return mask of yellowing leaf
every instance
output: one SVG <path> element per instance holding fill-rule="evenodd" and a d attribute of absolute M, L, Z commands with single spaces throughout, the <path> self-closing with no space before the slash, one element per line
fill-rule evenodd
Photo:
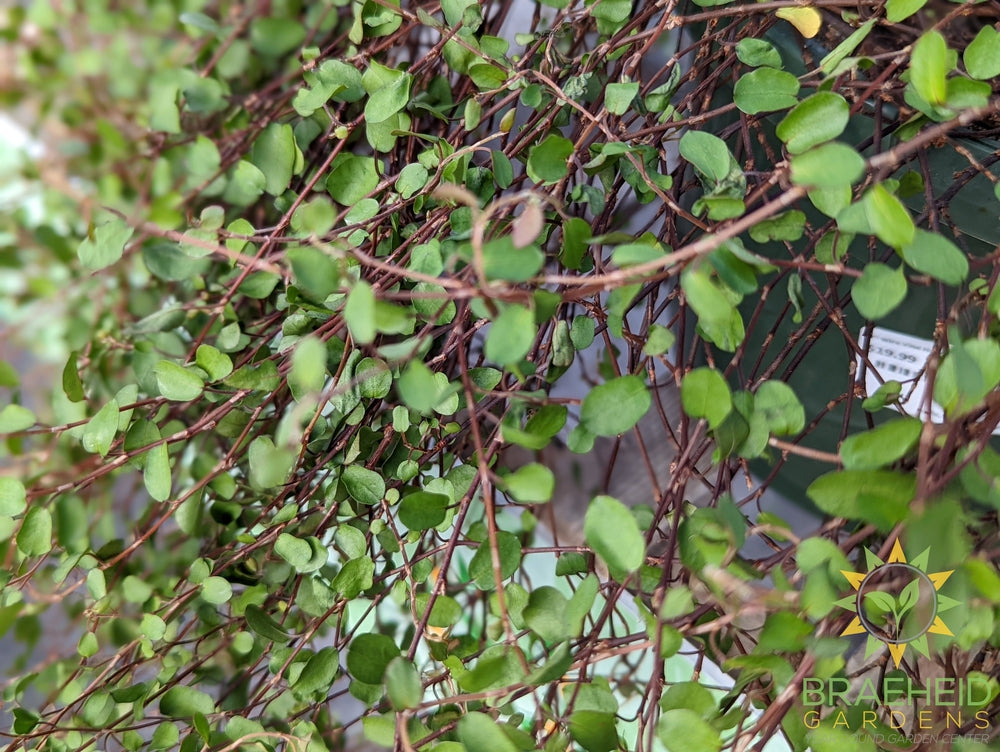
<path fill-rule="evenodd" d="M 816 36 L 820 29 L 822 24 L 822 18 L 820 13 L 816 8 L 806 7 L 789 7 L 776 10 L 776 16 L 791 23 L 805 38 L 812 38 Z"/>

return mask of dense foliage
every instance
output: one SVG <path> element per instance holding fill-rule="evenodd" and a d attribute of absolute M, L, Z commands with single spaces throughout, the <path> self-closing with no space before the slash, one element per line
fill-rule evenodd
<path fill-rule="evenodd" d="M 0 553 L 0 629 L 26 644 L 2 690 L 12 720 L 9 749 L 349 749 L 367 743 L 402 750 L 759 749 L 896 750 L 855 732 L 877 699 L 812 724 L 802 705 L 803 681 L 866 675 L 980 677 L 990 689 L 982 711 L 997 723 L 1000 455 L 988 440 L 1000 422 L 1000 266 L 996 265 L 1000 48 L 997 2 L 649 2 L 637 0 L 479 2 L 154 0 L 145 3 L 30 2 L 0 11 L 9 57 L 2 95 L 46 147 L 6 183 L 0 240 L 5 322 L 40 359 L 58 359 L 56 387 L 43 393 L 28 373 L 0 360 Z M 848 661 L 845 571 L 864 571 L 870 551 L 885 559 L 899 536 L 913 557 L 930 547 L 930 569 L 948 571 L 950 638 L 936 634 L 893 663 L 884 650 Z M 563 444 L 580 457 L 625 435 L 651 490 L 647 499 L 593 498 L 579 540 L 554 542 L 539 525 L 558 480 L 544 452 Z M 890 328 L 927 339 L 927 353 L 900 372 L 883 339 Z M 778 491 L 827 518 L 807 531 L 792 529 L 768 504 Z M 585 363 L 585 395 L 559 393 L 559 380 Z M 888 631 L 916 601 L 891 600 L 879 613 Z M 503 456 L 510 445 L 541 454 L 516 469 Z M 66 651 L 53 639 L 57 610 L 73 638 Z M 664 405 L 678 389 L 685 415 L 675 422 Z M 663 451 L 675 460 L 666 479 L 653 467 Z M 968 713 L 956 733 L 980 729 Z M 908 399 L 917 376 L 929 389 Z"/>

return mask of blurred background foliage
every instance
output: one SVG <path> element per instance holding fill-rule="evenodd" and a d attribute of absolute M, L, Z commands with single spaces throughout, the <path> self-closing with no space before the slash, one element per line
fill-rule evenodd
<path fill-rule="evenodd" d="M 858 729 L 862 712 L 885 704 L 849 705 L 849 727 L 808 723 L 800 697 L 803 678 L 978 676 L 990 689 L 981 710 L 996 724 L 998 455 L 989 438 L 1000 424 L 996 175 L 1000 60 L 997 2 L 767 2 L 431 2 L 49 2 L 0 8 L 2 103 L 32 140 L 0 144 L 0 252 L 1 632 L 19 644 L 2 691 L 12 749 L 317 749 L 562 750 L 877 749 Z M 845 650 L 844 570 L 859 571 L 900 537 L 914 556 L 930 546 L 932 570 L 951 569 L 951 641 L 935 637 L 899 661 Z M 807 511 L 805 528 L 781 519 L 795 505 Z M 957 732 L 937 707 L 934 730 Z"/>

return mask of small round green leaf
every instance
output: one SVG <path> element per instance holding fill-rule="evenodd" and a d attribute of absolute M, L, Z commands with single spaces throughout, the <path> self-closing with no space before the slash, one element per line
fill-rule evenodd
<path fill-rule="evenodd" d="M 912 243 L 902 247 L 902 255 L 905 262 L 915 270 L 933 277 L 949 285 L 957 286 L 963 283 L 969 272 L 969 264 L 965 254 L 953 243 L 939 234 L 916 229 Z"/>
<path fill-rule="evenodd" d="M 224 380 L 225 384 L 236 389 L 244 389 L 266 391 L 274 391 L 280 382 L 280 376 L 273 361 L 265 360 L 258 363 L 246 365 L 236 370 Z"/>
<path fill-rule="evenodd" d="M 885 469 L 833 471 L 820 476 L 808 487 L 806 493 L 817 506 L 829 515 L 870 522 L 886 532 L 906 516 L 916 488 L 916 479 L 914 473 L 901 473 Z"/>
<path fill-rule="evenodd" d="M 791 161 L 791 179 L 794 184 L 816 188 L 833 189 L 851 185 L 856 182 L 865 174 L 865 160 L 856 150 L 840 142 L 832 142 L 824 144 L 793 157 Z"/>
<path fill-rule="evenodd" d="M 167 750 L 174 749 L 177 745 L 179 740 L 180 734 L 177 724 L 165 721 L 158 724 L 153 733 L 149 743 L 149 748 L 153 750 Z M 141 736 L 135 748 L 139 749 L 143 742 Z"/>
<path fill-rule="evenodd" d="M 581 424 L 589 433 L 599 436 L 616 436 L 632 428 L 648 411 L 653 401 L 648 388 L 641 377 L 633 375 L 627 375 L 606 382 L 592 389 L 583 400 L 580 417 Z"/>
<path fill-rule="evenodd" d="M 466 101 L 463 114 L 463 120 L 464 126 L 467 131 L 472 131 L 477 128 L 481 120 L 482 107 L 475 98 L 471 98 Z"/>
<path fill-rule="evenodd" d="M 338 213 L 331 201 L 323 196 L 317 196 L 312 199 L 301 204 L 296 210 L 291 219 L 291 227 L 299 236 L 308 236 L 312 235 L 322 237 L 336 224 Z"/>
<path fill-rule="evenodd" d="M 267 640 L 284 644 L 288 642 L 291 638 L 289 634 L 261 608 L 255 605 L 248 605 L 245 612 L 245 619 L 250 630 Z"/>
<path fill-rule="evenodd" d="M 495 720 L 490 716 L 480 712 L 471 712 L 462 716 L 457 725 L 458 738 L 467 752 L 519 752 L 519 748 L 504 732 Z"/>
<path fill-rule="evenodd" d="M 714 283 L 704 268 L 689 268 L 681 274 L 681 286 L 687 302 L 698 316 L 701 322 L 717 322 L 727 320 L 733 312 L 733 306 L 720 287 Z"/>
<path fill-rule="evenodd" d="M 149 600 L 153 593 L 153 587 L 145 580 L 135 575 L 127 575 L 122 582 L 122 592 L 126 601 L 131 603 L 142 604 Z"/>
<path fill-rule="evenodd" d="M 387 668 L 391 661 L 400 655 L 400 649 L 392 638 L 386 635 L 374 633 L 364 633 L 356 636 L 349 647 L 346 664 L 349 672 L 356 679 L 367 684 L 377 685 L 382 683 Z"/>
<path fill-rule="evenodd" d="M 0 476 L 0 515 L 11 517 L 21 514 L 26 508 L 26 491 L 24 485 L 18 480 L 12 477 L 4 476 Z"/>
<path fill-rule="evenodd" d="M 916 445 L 922 430 L 922 422 L 915 418 L 904 417 L 890 421 L 873 429 L 849 436 L 841 445 L 840 455 L 845 468 L 858 470 L 879 468 L 892 463 L 902 458 Z"/>
<path fill-rule="evenodd" d="M 31 711 L 21 708 L 12 708 L 11 713 L 13 717 L 12 731 L 17 735 L 25 735 L 31 733 L 41 720 L 41 716 Z"/>
<path fill-rule="evenodd" d="M 317 694 L 326 695 L 334 681 L 339 671 L 339 651 L 334 647 L 328 646 L 321 649 L 310 657 L 298 678 L 293 685 L 293 689 L 296 695 L 307 697 Z"/>
<path fill-rule="evenodd" d="M 503 479 L 506 492 L 520 503 L 545 503 L 551 499 L 555 484 L 555 476 L 550 468 L 538 463 L 528 463 Z"/>
<path fill-rule="evenodd" d="M 355 376 L 361 396 L 365 398 L 380 399 L 388 395 L 392 385 L 392 375 L 388 366 L 383 360 L 376 358 L 365 358 L 358 363 L 355 369 Z"/>
<path fill-rule="evenodd" d="M 912 219 L 900 199 L 888 191 L 882 184 L 877 184 L 864 196 L 863 203 L 867 219 L 875 235 L 883 242 L 897 249 L 913 243 L 915 235 L 915 227 Z"/>
<path fill-rule="evenodd" d="M 862 402 L 862 408 L 869 412 L 874 412 L 879 410 L 891 403 L 897 402 L 902 392 L 902 384 L 898 381 L 891 380 L 884 383 L 876 389 L 877 390 Z"/>
<path fill-rule="evenodd" d="M 256 51 L 264 55 L 276 57 L 287 55 L 297 48 L 304 41 L 306 34 L 306 29 L 303 24 L 292 18 L 281 16 L 261 16 L 254 19 L 250 28 L 250 43 Z"/>
<path fill-rule="evenodd" d="M 711 718 L 717 708 L 716 701 L 711 691 L 697 681 L 675 683 L 667 689 L 660 701 L 661 709 L 666 710 L 677 708 L 685 708 L 695 711 L 703 718 Z"/>
<path fill-rule="evenodd" d="M 363 555 L 346 562 L 331 583 L 332 589 L 347 599 L 355 598 L 361 593 L 373 586 L 374 564 L 369 556 Z"/>
<path fill-rule="evenodd" d="M 963 54 L 963 60 L 969 75 L 976 79 L 987 80 L 1000 76 L 1000 33 L 990 25 L 984 25 L 973 40 L 966 48 Z"/>
<path fill-rule="evenodd" d="M 248 206 L 254 203 L 265 190 L 267 182 L 265 174 L 253 163 L 245 159 L 240 159 L 233 168 L 223 195 L 224 200 L 238 206 Z M 194 265 L 188 264 L 188 270 L 192 269 Z"/>
<path fill-rule="evenodd" d="M 401 70 L 396 70 L 380 66 L 381 73 L 385 76 L 385 80 L 372 91 L 364 109 L 366 121 L 370 123 L 379 123 L 385 121 L 405 108 L 409 100 L 410 88 L 413 78 L 411 74 Z M 367 71 L 363 79 L 367 87 L 369 79 Z"/>
<path fill-rule="evenodd" d="M 143 634 L 148 638 L 154 641 L 162 639 L 166 632 L 166 624 L 162 618 L 155 614 L 151 613 L 147 613 L 143 615 L 140 624 L 140 628 Z"/>
<path fill-rule="evenodd" d="M 285 483 L 291 471 L 296 455 L 292 450 L 275 447 L 272 439 L 267 436 L 258 436 L 250 445 L 248 452 L 248 460 L 250 468 L 250 482 L 253 487 L 259 490 L 277 487 Z"/>
<path fill-rule="evenodd" d="M 570 330 L 570 338 L 576 351 L 581 351 L 587 349 L 592 343 L 595 337 L 596 325 L 593 319 L 587 316 L 578 316 L 573 319 Z"/>
<path fill-rule="evenodd" d="M 749 230 L 749 234 L 754 241 L 761 243 L 770 241 L 793 242 L 799 240 L 802 236 L 804 231 L 806 218 L 804 213 L 798 210 L 791 210 L 774 215 L 761 221 Z"/>
<path fill-rule="evenodd" d="M 493 168 L 494 180 L 500 188 L 506 189 L 513 181 L 513 167 L 508 157 L 502 151 L 496 150 L 491 150 L 491 163 Z"/>
<path fill-rule="evenodd" d="M 636 519 L 625 505 L 610 496 L 596 496 L 589 506 L 585 515 L 584 532 L 586 541 L 606 563 L 610 572 L 617 580 L 639 568 L 645 559 L 645 542 Z"/>
<path fill-rule="evenodd" d="M 926 4 L 928 0 L 887 0 L 886 5 L 886 18 L 890 23 L 895 24 L 900 22 L 911 16 L 922 8 Z"/>
<path fill-rule="evenodd" d="M 204 387 L 204 382 L 197 374 L 171 361 L 161 360 L 155 367 L 154 371 L 160 393 L 169 400 L 184 402 L 193 400 L 200 396 Z"/>
<path fill-rule="evenodd" d="M 935 401 L 943 407 L 948 414 L 967 411 L 980 403 L 982 399 L 1000 383 L 1000 347 L 995 340 L 974 338 L 964 341 L 953 340 L 949 351 L 939 366 L 933 389 Z"/>
<path fill-rule="evenodd" d="M 206 693 L 188 686 L 180 685 L 171 686 L 160 698 L 159 705 L 161 714 L 173 718 L 184 718 L 191 717 L 198 713 L 205 715 L 211 715 L 215 710 L 215 701 Z"/>
<path fill-rule="evenodd" d="M 846 126 L 849 118 L 849 105 L 841 95 L 826 91 L 821 91 L 807 98 L 794 107 L 776 127 L 776 134 L 786 145 L 790 154 L 798 154 L 839 136 Z"/>
<path fill-rule="evenodd" d="M 209 603 L 219 605 L 228 602 L 231 598 L 233 594 L 232 586 L 225 578 L 218 576 L 208 576 L 201 584 L 201 597 Z"/>
<path fill-rule="evenodd" d="M 327 353 L 326 346 L 322 340 L 314 336 L 309 336 L 299 341 L 296 345 L 291 357 L 291 366 L 288 376 L 289 385 L 293 390 L 293 394 L 301 395 L 319 392 L 324 386 L 327 374 Z"/>
<path fill-rule="evenodd" d="M 529 629 L 548 643 L 553 643 L 571 637 L 567 617 L 568 599 L 554 587 L 548 586 L 540 586 L 531 591 L 528 602 L 523 612 L 523 617 Z"/>
<path fill-rule="evenodd" d="M 676 340 L 676 336 L 673 331 L 666 327 L 658 324 L 651 324 L 648 331 L 648 336 L 642 350 L 644 355 L 653 356 L 663 354 L 672 348 Z"/>
<path fill-rule="evenodd" d="M 297 155 L 297 148 L 292 127 L 288 124 L 272 123 L 263 130 L 253 145 L 251 153 L 251 161 L 264 175 L 264 191 L 275 196 L 280 195 L 288 188 L 292 178 Z"/>
<path fill-rule="evenodd" d="M 485 91 L 499 89 L 507 80 L 508 74 L 503 68 L 489 63 L 474 63 L 469 68 L 468 72 L 470 77 L 479 89 Z"/>
<path fill-rule="evenodd" d="M 817 209 L 828 217 L 835 218 L 851 203 L 852 191 L 849 185 L 845 184 L 835 188 L 812 188 L 808 194 L 809 200 Z M 826 247 L 822 251 L 817 243 L 816 251 L 817 259 L 823 258 L 824 254 L 828 258 L 833 258 L 834 235 L 831 231 L 824 235 Z"/>
<path fill-rule="evenodd" d="M 370 157 L 363 157 L 347 152 L 337 155 L 331 167 L 331 172 L 326 182 L 326 188 L 330 196 L 337 202 L 346 206 L 353 206 L 363 199 L 366 195 L 375 190 L 379 182 L 379 177 L 374 159 Z"/>
<path fill-rule="evenodd" d="M 936 106 L 945 104 L 947 94 L 947 75 L 949 71 L 948 58 L 948 45 L 942 34 L 933 29 L 924 33 L 913 46 L 910 61 L 910 81 L 916 91 L 925 102 Z"/>
<path fill-rule="evenodd" d="M 299 573 L 306 573 L 318 570 L 326 563 L 327 559 L 325 550 L 321 544 L 317 547 L 308 539 L 299 538 L 287 533 L 280 533 L 275 542 L 274 549 L 277 554 L 286 561 Z"/>
<path fill-rule="evenodd" d="M 588 752 L 610 752 L 619 748 L 619 737 L 615 727 L 617 719 L 614 713 L 601 712 L 596 710 L 576 710 L 569 718 L 569 731 L 571 736 L 580 747 Z M 689 747 L 690 751 L 701 750 L 696 747 Z"/>
<path fill-rule="evenodd" d="M 335 101 L 346 102 L 355 102 L 361 100 L 366 93 L 362 83 L 362 75 L 355 66 L 338 59 L 331 58 L 324 61 L 317 70 L 317 75 L 322 84 L 333 89 L 332 97 Z"/>
<path fill-rule="evenodd" d="M 663 713 L 657 729 L 660 739 L 669 752 L 690 752 L 694 750 L 701 752 L 719 752 L 722 747 L 722 741 L 718 732 L 695 711 L 687 708 L 674 708 Z"/>
<path fill-rule="evenodd" d="M 393 659 L 386 668 L 385 679 L 387 693 L 394 709 L 399 710 L 417 707 L 423 697 L 423 689 L 419 674 L 414 664 L 403 657 L 399 656 Z"/>
<path fill-rule="evenodd" d="M 79 352 L 73 351 L 70 355 L 64 367 L 62 374 L 62 384 L 63 390 L 69 400 L 73 402 L 79 402 L 85 400 L 85 395 L 78 368 L 78 362 Z M 17 386 L 17 381 L 13 384 L 4 384 L 2 378 L 0 378 L 0 386 Z M 7 364 L 0 363 L 0 369 Z"/>
<path fill-rule="evenodd" d="M 171 282 L 183 280 L 202 275 L 208 270 L 211 260 L 207 258 L 197 258 L 192 246 L 185 244 L 183 251 L 177 243 L 158 242 L 158 243 L 142 243 L 142 259 L 151 273 L 161 279 Z M 183 317 L 182 312 L 175 308 L 169 308 L 142 319 L 148 325 L 161 320 L 169 321 L 179 315 Z"/>
<path fill-rule="evenodd" d="M 881 263 L 873 262 L 866 266 L 860 278 L 856 280 L 852 288 L 852 297 L 859 311 L 866 319 L 876 320 L 888 314 L 902 303 L 907 291 L 907 283 L 902 268 L 894 269 Z"/>
<path fill-rule="evenodd" d="M 445 519 L 450 501 L 446 495 L 423 491 L 418 491 L 405 496 L 400 503 L 398 514 L 399 519 L 409 530 L 425 530 L 441 524 Z"/>
<path fill-rule="evenodd" d="M 748 114 L 781 110 L 794 106 L 797 102 L 797 96 L 800 86 L 798 79 L 792 74 L 765 66 L 744 75 L 737 81 L 734 91 L 734 101 L 739 109 Z"/>
<path fill-rule="evenodd" d="M 684 410 L 690 417 L 707 419 L 710 427 L 714 428 L 719 425 L 732 410 L 732 397 L 730 388 L 720 373 L 712 368 L 702 367 L 692 370 L 684 376 L 681 389 L 681 399 Z"/>
<path fill-rule="evenodd" d="M 319 249 L 310 247 L 289 248 L 286 254 L 286 260 L 291 264 L 295 277 L 296 284 L 312 299 L 321 302 L 338 289 L 340 274 L 335 261 L 326 253 Z"/>
<path fill-rule="evenodd" d="M 196 364 L 206 372 L 211 381 L 220 381 L 230 375 L 233 370 L 233 364 L 230 357 L 211 345 L 202 344 L 196 350 Z"/>
<path fill-rule="evenodd" d="M 450 628 L 459 622 L 464 617 L 463 607 L 454 599 L 445 595 L 438 595 L 433 598 L 433 605 L 431 605 L 431 597 L 429 593 L 419 593 L 413 602 L 416 614 L 421 618 L 429 605 L 431 606 L 427 620 L 427 624 L 433 627 Z"/>
<path fill-rule="evenodd" d="M 341 480 L 348 493 L 357 502 L 368 505 L 380 504 L 385 495 L 386 489 L 384 480 L 379 474 L 357 464 L 345 467 L 342 473 Z"/>
<path fill-rule="evenodd" d="M 148 451 L 145 458 L 145 464 L 143 472 L 143 478 L 146 489 L 152 498 L 158 501 L 164 501 L 169 497 L 172 484 L 171 472 L 168 449 L 165 443 L 160 443 Z"/>
<path fill-rule="evenodd" d="M 0 434 L 7 433 L 13 433 L 28 429 L 36 423 L 36 417 L 31 410 L 20 405 L 11 404 L 4 407 L 0 412 Z"/>
<path fill-rule="evenodd" d="M 729 174 L 733 158 L 725 142 L 719 137 L 707 132 L 698 130 L 689 130 L 684 133 L 679 143 L 679 149 L 682 156 L 695 167 L 698 172 L 714 183 L 721 183 Z"/>
<path fill-rule="evenodd" d="M 780 69 L 782 65 L 781 57 L 777 49 L 767 40 L 752 38 L 743 38 L 737 43 L 736 51 L 738 59 L 745 64 L 752 67 L 760 67 L 765 66 Z"/>
<path fill-rule="evenodd" d="M 52 518 L 48 509 L 41 506 L 33 506 L 28 510 L 23 519 L 21 527 L 16 536 L 16 544 L 19 551 L 26 556 L 40 556 L 48 553 L 52 547 Z"/>
<path fill-rule="evenodd" d="M 500 567 L 500 580 L 506 579 L 515 573 L 520 566 L 522 557 L 522 547 L 516 536 L 508 532 L 499 531 L 496 538 Z M 469 564 L 469 575 L 480 589 L 491 590 L 496 586 L 493 571 L 492 556 L 489 542 L 484 542 L 479 545 Z"/>
<path fill-rule="evenodd" d="M 83 446 L 87 451 L 96 453 L 103 457 L 108 453 L 119 425 L 119 407 L 116 400 L 111 400 L 100 409 L 88 422 L 85 427 L 82 439 Z"/>
<path fill-rule="evenodd" d="M 402 197 L 406 199 L 411 198 L 425 186 L 429 177 L 429 173 L 426 167 L 418 163 L 412 163 L 403 168 L 396 180 L 395 187 Z"/>
<path fill-rule="evenodd" d="M 89 270 L 98 270 L 106 267 L 121 259 L 126 244 L 134 232 L 132 228 L 128 226 L 124 219 L 113 217 L 94 228 L 90 236 L 81 243 L 78 249 L 78 255 L 84 267 Z"/>
<path fill-rule="evenodd" d="M 372 287 L 366 281 L 360 280 L 354 284 L 349 294 L 343 310 L 343 316 L 354 340 L 361 344 L 368 344 L 373 341 L 377 333 L 376 324 L 376 298 Z"/>
<path fill-rule="evenodd" d="M 85 632 L 78 641 L 77 652 L 81 657 L 86 658 L 93 656 L 98 652 L 99 646 L 98 640 L 96 636 L 93 632 Z"/>
<path fill-rule="evenodd" d="M 544 265 L 545 257 L 537 245 L 515 246 L 515 234 L 491 240 L 485 244 L 483 250 L 483 271 L 488 281 L 524 282 L 529 280 L 537 274 Z M 520 217 L 515 221 L 522 221 Z"/>
<path fill-rule="evenodd" d="M 450 387 L 443 389 L 439 386 L 435 373 L 428 368 L 422 361 L 413 359 L 397 380 L 397 387 L 400 397 L 407 406 L 423 414 L 428 414 L 446 398 L 451 394 Z"/>
<path fill-rule="evenodd" d="M 15 388 L 20 385 L 20 378 L 18 372 L 10 363 L 0 360 L 0 387 Z M 72 362 L 75 367 L 76 358 L 75 353 L 70 355 L 69 362 Z"/>
<path fill-rule="evenodd" d="M 630 83 L 612 83 L 607 85 L 605 91 L 605 107 L 611 113 L 619 116 L 625 114 L 628 110 L 639 91 L 640 85 L 637 81 Z"/>
<path fill-rule="evenodd" d="M 761 384 L 754 396 L 754 412 L 762 416 L 770 432 L 776 435 L 796 435 L 804 429 L 806 418 L 804 408 L 791 386 L 781 381 L 769 380 Z"/>
<path fill-rule="evenodd" d="M 90 595 L 94 600 L 99 600 L 107 594 L 106 580 L 102 569 L 92 569 L 87 573 L 86 582 L 87 588 Z"/>
<path fill-rule="evenodd" d="M 514 304 L 504 309 L 490 327 L 485 346 L 486 358 L 503 366 L 509 366 L 520 362 L 530 350 L 537 334 L 533 312 L 525 306 Z"/>
<path fill-rule="evenodd" d="M 568 169 L 567 161 L 573 152 L 573 142 L 558 134 L 550 134 L 541 142 L 530 149 L 526 167 L 528 175 L 533 182 L 544 184 L 558 182 L 567 175 Z"/>

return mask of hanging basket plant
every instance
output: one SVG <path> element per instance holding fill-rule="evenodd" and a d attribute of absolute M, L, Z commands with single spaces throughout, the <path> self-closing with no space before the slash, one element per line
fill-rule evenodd
<path fill-rule="evenodd" d="M 14 159 L 0 226 L 4 336 L 52 367 L 52 380 L 34 378 L 14 350 L 0 362 L 0 632 L 24 644 L 1 660 L 9 749 L 229 749 L 565 750 L 849 750 L 942 749 L 946 737 L 968 752 L 988 749 L 997 735 L 998 556 L 1000 368 L 998 269 L 1000 12 L 997 2 L 577 2 L 159 2 L 137 9 L 117 3 L 32 3 L 0 11 L 13 56 L 2 97 L 33 130 L 43 153 Z"/>

